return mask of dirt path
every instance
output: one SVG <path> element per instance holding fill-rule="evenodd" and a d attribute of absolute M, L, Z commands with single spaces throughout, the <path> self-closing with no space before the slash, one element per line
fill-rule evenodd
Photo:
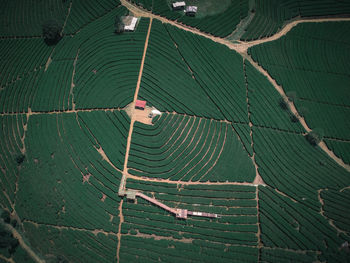
<path fill-rule="evenodd" d="M 173 181 L 169 179 L 151 178 L 135 176 L 134 175 L 128 174 L 128 178 L 131 179 L 141 181 L 153 182 L 158 183 L 178 184 L 179 185 L 241 185 L 254 186 L 254 187 L 259 186 L 253 183 L 245 182 L 202 182 L 194 181 L 196 182 L 186 181 Z"/>
<path fill-rule="evenodd" d="M 152 19 L 151 17 L 145 43 L 143 55 L 140 68 L 137 84 L 135 92 L 134 97 L 133 103 L 135 103 L 138 97 L 141 81 L 143 71 L 144 63 L 147 51 L 149 38 L 152 24 Z M 129 154 L 133 129 L 135 118 L 133 115 L 133 110 L 135 109 L 131 109 L 131 115 L 132 113 L 131 119 L 128 137 L 127 139 L 127 143 L 125 157 L 124 163 L 123 176 L 127 176 L 127 167 Z"/>
<path fill-rule="evenodd" d="M 120 201 L 119 210 L 119 217 L 120 221 L 119 224 L 117 237 L 118 237 L 117 251 L 116 253 L 117 263 L 121 262 L 120 261 L 119 252 L 120 252 L 121 240 L 121 232 L 122 224 L 124 221 L 124 219 L 122 211 L 123 199 Z"/>
<path fill-rule="evenodd" d="M 297 117 L 300 123 L 307 132 L 310 132 L 311 130 L 308 126 L 304 119 L 298 112 L 293 102 L 289 101 L 282 87 L 278 85 L 276 81 L 270 76 L 268 72 L 264 69 L 256 62 L 249 56 L 246 53 L 245 57 L 257 70 L 265 76 L 266 76 L 269 81 L 279 93 L 289 107 L 290 111 Z M 323 141 L 319 143 L 319 147 L 331 158 L 339 165 L 343 167 L 345 169 L 350 172 L 350 165 L 345 164 L 342 159 L 338 158 L 326 145 Z"/>
<path fill-rule="evenodd" d="M 124 109 L 120 108 L 88 108 L 86 109 L 67 110 L 57 111 L 34 111 L 28 110 L 28 112 L 20 112 L 4 113 L 0 113 L 0 117 L 5 116 L 14 116 L 18 115 L 23 114 L 27 115 L 27 118 L 29 118 L 29 116 L 36 115 L 44 115 L 57 114 L 61 114 L 85 112 L 103 111 L 107 112 L 108 111 L 120 111 Z"/>
<path fill-rule="evenodd" d="M 20 233 L 14 228 L 11 225 L 0 222 L 0 224 L 3 224 L 5 228 L 6 229 L 11 232 L 14 237 L 18 240 L 20 245 L 28 254 L 35 262 L 40 263 L 44 263 L 45 261 L 39 258 L 39 257 L 24 241 Z"/>
<path fill-rule="evenodd" d="M 170 24 L 179 28 L 185 30 L 212 40 L 213 41 L 224 45 L 238 52 L 245 54 L 248 48 L 253 46 L 272 41 L 276 40 L 287 34 L 292 28 L 301 23 L 320 22 L 343 21 L 350 21 L 350 18 L 320 18 L 300 19 L 292 22 L 288 24 L 277 33 L 270 37 L 258 40 L 246 42 L 240 41 L 237 43 L 233 43 L 226 39 L 219 38 L 203 32 L 199 31 L 199 30 L 180 23 L 178 22 L 172 21 L 166 18 L 153 14 L 146 10 L 136 6 L 130 3 L 125 0 L 121 0 L 122 5 L 124 6 L 132 12 L 137 16 L 146 17 L 157 19 L 164 23 Z"/>
<path fill-rule="evenodd" d="M 36 227 L 42 226 L 54 228 L 60 230 L 70 230 L 84 232 L 88 232 L 93 234 L 96 236 L 101 233 L 107 236 L 109 235 L 116 236 L 117 236 L 117 234 L 113 232 L 109 232 L 105 231 L 102 229 L 90 229 L 80 228 L 68 226 L 63 226 L 55 225 L 40 223 L 29 220 L 23 220 L 23 222 L 31 224 L 35 226 Z"/>

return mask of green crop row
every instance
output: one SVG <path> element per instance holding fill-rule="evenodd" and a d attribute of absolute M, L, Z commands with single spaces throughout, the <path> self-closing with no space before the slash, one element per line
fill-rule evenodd
<path fill-rule="evenodd" d="M 289 195 L 295 199 L 310 206 L 313 210 L 318 210 L 320 205 L 317 196 L 313 193 L 318 189 L 329 187 L 344 187 L 349 184 L 349 176 L 348 172 L 327 156 L 319 147 L 315 147 L 309 144 L 305 138 L 301 135 L 275 131 L 261 128 L 253 128 L 254 140 L 254 148 L 256 152 L 256 160 L 260 174 L 265 182 L 270 185 Z"/>
<path fill-rule="evenodd" d="M 254 9 L 254 16 L 241 39 L 247 41 L 253 40 L 270 36 L 274 34 L 284 26 L 286 22 L 294 18 L 299 17 L 305 18 L 308 17 L 327 16 L 336 15 L 350 15 L 350 4 L 348 1 L 326 0 L 297 0 L 299 1 L 291 0 L 257 0 Z"/>
<path fill-rule="evenodd" d="M 340 229 L 350 235 L 350 218 L 348 212 L 350 208 L 350 192 L 348 188 L 344 190 L 340 191 L 331 190 L 327 190 L 321 191 L 321 197 L 324 203 L 323 206 L 324 215 L 328 218 L 332 220 L 336 226 L 336 227 Z"/>
<path fill-rule="evenodd" d="M 31 246 L 35 248 L 34 252 L 40 257 L 47 262 L 68 262 L 87 263 L 94 262 L 109 263 L 114 261 L 118 241 L 116 235 L 105 235 L 101 233 L 96 235 L 93 233 L 88 231 L 68 229 L 60 229 L 53 226 L 40 225 L 36 226 L 30 223 L 24 223 L 24 227 L 26 235 L 30 241 Z"/>
<path fill-rule="evenodd" d="M 9 40 L 0 40 L 0 49 L 2 53 L 0 65 L 1 78 L 0 79 L 0 86 L 10 89 L 10 87 L 4 87 L 22 77 L 29 72 L 33 72 L 35 68 L 39 69 L 39 67 L 44 66 L 47 60 L 52 49 L 52 47 L 49 47 L 44 43 L 42 39 L 13 39 Z M 1 97 L 5 96 L 3 95 L 6 89 L 1 91 Z"/>
<path fill-rule="evenodd" d="M 211 242 L 194 240 L 193 243 L 184 243 L 179 241 L 167 240 L 156 240 L 149 238 L 142 238 L 130 236 L 122 236 L 120 255 L 121 262 L 159 262 L 160 259 L 163 262 L 210 262 L 256 262 L 258 258 L 258 249 L 254 247 L 232 246 L 217 245 L 213 246 Z"/>
<path fill-rule="evenodd" d="M 72 0 L 72 4 L 70 13 L 67 22 L 64 33 L 71 34 L 75 33 L 83 27 L 109 12 L 120 5 L 120 0 L 103 0 L 98 2 L 91 0 Z"/>
<path fill-rule="evenodd" d="M 233 32 L 241 20 L 247 16 L 248 12 L 248 1 L 244 1 L 232 0 L 226 8 L 218 13 L 212 14 L 211 13 L 212 10 L 201 10 L 200 6 L 196 17 L 190 17 L 185 15 L 183 11 L 173 11 L 169 1 L 165 0 L 157 0 L 153 1 L 147 0 L 131 0 L 129 1 L 148 10 L 156 14 L 167 18 L 171 20 L 175 20 L 179 22 L 198 29 L 203 32 L 208 33 L 215 36 L 221 37 L 225 37 Z M 213 8 L 213 4 L 212 6 L 206 8 Z"/>
<path fill-rule="evenodd" d="M 77 108 L 99 108 L 124 107 L 132 101 L 140 67 L 149 20 L 147 19 L 141 19 L 135 32 L 129 32 L 119 35 L 114 34 L 114 28 L 113 30 L 115 16 L 125 13 L 124 7 L 112 12 L 102 18 L 99 25 L 94 23 L 94 27 L 82 32 L 82 38 L 89 37 L 80 45 L 76 69 L 76 74 L 74 80 L 75 85 L 74 90 L 74 98 Z"/>
<path fill-rule="evenodd" d="M 12 210 L 12 205 L 15 200 L 16 184 L 22 164 L 25 158 L 21 151 L 24 147 L 22 140 L 24 133 L 24 125 L 26 125 L 26 115 L 14 115 L 12 116 L 4 116 L 0 117 L 0 129 L 1 133 L 0 140 L 0 149 L 1 153 L 0 158 L 0 175 L 0 187 L 2 190 L 0 196 L 0 200 L 3 207 Z"/>
<path fill-rule="evenodd" d="M 248 95 L 249 101 L 250 119 L 254 125 L 272 128 L 298 132 L 302 132 L 303 128 L 299 122 L 291 122 L 291 113 L 286 109 L 282 109 L 280 105 L 281 101 L 281 97 L 265 76 L 260 73 L 247 61 L 245 61 L 245 71 L 247 79 Z"/>
<path fill-rule="evenodd" d="M 47 20 L 54 19 L 61 26 L 63 25 L 68 12 L 69 2 L 71 1 L 63 1 L 51 0 L 43 1 L 27 0 L 25 1 L 10 1 L 2 2 L 0 13 L 1 18 L 0 27 L 0 37 L 17 36 L 15 37 L 28 36 L 42 36 L 42 26 Z"/>
<path fill-rule="evenodd" d="M 177 47 L 183 58 L 191 69 L 196 80 L 207 95 L 220 111 L 227 121 L 235 122 L 248 123 L 248 117 L 246 99 L 246 90 L 243 67 L 243 60 L 241 56 L 227 47 L 214 42 L 201 36 L 189 33 L 167 24 L 167 28 L 172 38 L 176 40 Z"/>
<path fill-rule="evenodd" d="M 305 205 L 297 201 L 293 201 L 287 196 L 281 194 L 269 187 L 259 187 L 259 215 L 261 230 L 261 240 L 264 246 L 271 248 L 284 248 L 292 250 L 298 250 L 321 251 L 320 255 L 317 255 L 319 261 L 329 261 L 340 262 L 348 257 L 345 252 L 339 249 L 341 245 L 349 238 L 342 235 L 338 235 L 337 231 L 329 224 L 328 220 L 319 213 L 319 211 L 314 211 L 310 209 Z M 271 253 L 270 248 L 267 256 L 266 251 L 262 253 L 262 257 L 270 256 L 270 258 L 288 256 L 289 252 L 284 254 L 280 252 L 276 255 L 275 253 Z M 310 252 L 309 256 L 313 257 L 316 255 Z M 301 262 L 307 258 L 301 257 Z"/>
<path fill-rule="evenodd" d="M 331 139 L 324 139 L 325 142 L 328 148 L 332 151 L 347 164 L 350 164 L 350 142 L 346 141 L 339 141 Z"/>
<path fill-rule="evenodd" d="M 52 114 L 48 115 L 34 115 L 30 117 L 26 134 L 26 153 L 18 181 L 18 192 L 16 196 L 16 210 L 22 220 L 26 219 L 41 223 L 76 227 L 90 229 L 103 229 L 107 231 L 115 231 L 119 222 L 118 211 L 119 198 L 117 194 L 121 174 L 112 167 L 105 161 L 91 142 L 91 137 L 86 136 L 85 133 L 96 132 L 87 119 L 84 123 L 84 117 L 79 117 L 74 114 Z M 121 113 L 106 113 L 102 111 L 95 114 L 100 120 L 104 120 L 105 137 L 109 135 L 106 131 L 113 130 L 116 134 L 116 129 L 111 120 L 106 121 L 110 118 L 121 118 Z M 99 144 L 105 146 L 105 138 L 101 138 L 101 134 L 95 134 Z M 114 156 L 108 155 L 112 160 Z M 126 149 L 123 144 L 123 151 Z M 106 151 L 107 155 L 111 153 Z"/>
<path fill-rule="evenodd" d="M 169 178 L 172 180 L 195 181 L 246 181 L 250 182 L 254 180 L 255 174 L 252 163 L 232 129 L 231 126 L 225 123 L 211 120 L 179 115 L 168 115 L 164 114 L 157 122 L 163 122 L 152 127 L 153 130 L 147 129 L 143 129 L 144 124 L 139 124 L 135 125 L 130 151 L 129 164 L 129 172 L 133 175 L 163 178 Z"/>
<path fill-rule="evenodd" d="M 189 67 L 183 59 L 180 52 L 176 47 L 176 42 L 168 32 L 166 26 L 157 20 L 153 20 L 152 24 L 152 28 L 149 40 L 142 78 L 141 86 L 139 97 L 148 101 L 158 109 L 164 111 L 181 113 L 218 119 L 224 118 L 217 108 L 193 77 Z"/>

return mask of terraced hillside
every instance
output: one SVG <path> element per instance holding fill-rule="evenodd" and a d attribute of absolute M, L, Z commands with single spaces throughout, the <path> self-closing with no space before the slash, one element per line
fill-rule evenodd
<path fill-rule="evenodd" d="M 349 192 L 350 186 L 349 109 L 349 27 L 349 1 L 320 0 L 316 1 L 245 1 L 225 0 L 213 7 L 213 0 L 200 1 L 198 15 L 189 18 L 179 11 L 172 11 L 168 0 L 104 1 L 6 1 L 2 2 L 0 29 L 0 262 L 176 262 L 350 262 L 350 241 Z M 42 36 L 42 23 L 53 18 L 61 28 L 62 39 L 55 45 L 46 45 Z M 135 31 L 114 34 L 116 17 L 133 14 L 139 17 Z M 320 142 L 310 143 L 310 131 L 321 135 Z M 134 108 L 137 100 L 146 100 L 147 104 L 144 110 Z M 248 42 L 234 41 L 237 35 Z"/>

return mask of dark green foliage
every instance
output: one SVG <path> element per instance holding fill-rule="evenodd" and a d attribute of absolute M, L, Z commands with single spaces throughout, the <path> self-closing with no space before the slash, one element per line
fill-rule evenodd
<path fill-rule="evenodd" d="M 322 131 L 318 130 L 314 130 L 310 132 L 305 136 L 305 137 L 310 144 L 315 146 L 321 142 L 323 138 L 323 134 Z"/>
<path fill-rule="evenodd" d="M 3 219 L 5 223 L 10 223 L 10 214 L 7 210 L 3 210 L 1 213 L 1 219 Z"/>
<path fill-rule="evenodd" d="M 48 20 L 43 24 L 42 29 L 44 40 L 47 45 L 56 45 L 61 39 L 62 38 L 61 33 L 62 28 L 61 27 L 56 20 Z"/>
<path fill-rule="evenodd" d="M 12 233 L 9 232 L 5 227 L 4 223 L 1 223 L 0 221 L 0 249 L 4 249 L 7 250 L 10 255 L 15 253 L 16 250 L 19 244 L 18 240 L 17 239 L 13 237 Z"/>
<path fill-rule="evenodd" d="M 280 105 L 281 109 L 286 110 L 290 109 L 289 108 L 288 104 L 285 100 L 284 98 L 280 98 L 279 103 L 279 107 Z"/>
<path fill-rule="evenodd" d="M 18 165 L 21 165 L 25 159 L 25 155 L 21 154 L 16 157 L 16 161 Z"/>
<path fill-rule="evenodd" d="M 124 32 L 124 26 L 125 26 L 120 16 L 116 16 L 115 21 L 115 26 L 114 24 L 115 30 L 114 32 L 117 34 L 120 34 Z"/>

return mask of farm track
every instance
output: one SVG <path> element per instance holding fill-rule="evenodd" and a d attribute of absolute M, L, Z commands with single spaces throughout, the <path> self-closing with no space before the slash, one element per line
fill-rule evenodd
<path fill-rule="evenodd" d="M 36 227 L 42 226 L 54 228 L 60 230 L 70 230 L 84 232 L 88 232 L 93 234 L 96 236 L 100 233 L 106 235 L 106 236 L 108 235 L 117 236 L 117 234 L 113 232 L 108 232 L 101 229 L 91 229 L 81 228 L 69 226 L 56 225 L 43 223 L 35 222 L 31 220 L 23 220 L 23 223 L 28 223 L 33 225 Z"/>
<path fill-rule="evenodd" d="M 169 20 L 169 19 L 153 14 L 130 3 L 126 0 L 121 0 L 122 5 L 124 6 L 137 16 L 145 17 L 157 19 L 164 23 L 169 24 L 181 29 L 185 30 L 212 40 L 217 43 L 222 44 L 242 55 L 243 58 L 248 60 L 257 70 L 267 77 L 269 81 L 284 99 L 290 108 L 292 113 L 297 117 L 301 124 L 307 132 L 311 131 L 304 119 L 300 115 L 292 102 L 288 101 L 287 97 L 282 87 L 278 85 L 268 72 L 264 69 L 247 54 L 248 48 L 261 44 L 276 40 L 284 36 L 294 27 L 301 23 L 316 23 L 321 22 L 344 21 L 350 21 L 349 17 L 341 18 L 321 18 L 299 19 L 286 24 L 281 30 L 272 36 L 263 39 L 246 42 L 240 41 L 236 41 L 239 43 L 233 43 L 228 40 L 222 38 L 216 37 L 185 25 L 181 23 Z M 350 165 L 345 164 L 342 159 L 338 158 L 326 145 L 323 141 L 318 145 L 323 151 L 339 165 L 350 172 Z"/>
<path fill-rule="evenodd" d="M 26 244 L 21 235 L 15 228 L 8 224 L 4 224 L 3 222 L 0 222 L 0 224 L 3 224 L 5 228 L 6 229 L 12 233 L 13 237 L 15 237 L 18 241 L 20 245 L 28 254 L 35 262 L 40 263 L 44 263 L 45 261 L 39 258 L 39 256 L 35 254 L 35 252 Z"/>

